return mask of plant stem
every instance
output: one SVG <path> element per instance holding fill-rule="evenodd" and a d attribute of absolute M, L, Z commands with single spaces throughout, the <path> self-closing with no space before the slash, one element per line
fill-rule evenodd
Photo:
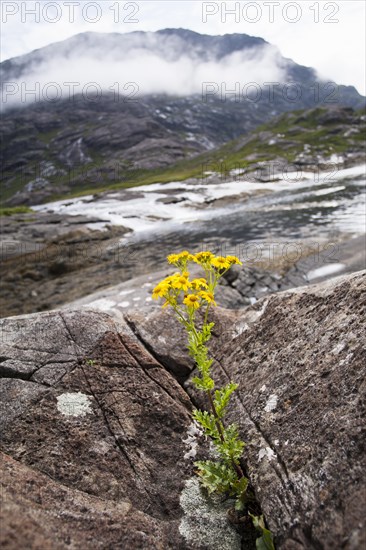
<path fill-rule="evenodd" d="M 217 413 L 212 394 L 211 390 L 207 390 L 207 394 L 212 412 L 215 418 L 215 423 L 222 443 L 225 443 L 224 428 L 222 421 L 219 417 Z M 237 474 L 239 479 L 245 476 L 244 474 L 239 464 L 238 465 L 232 457 L 231 461 L 233 467 Z M 194 338 L 197 346 L 199 345 L 198 340 L 198 335 L 195 326 L 193 318 L 190 323 L 190 327 L 194 335 Z M 207 317 L 210 306 L 209 304 L 206 310 L 204 321 L 205 325 L 207 322 Z M 197 358 L 196 356 L 196 362 L 198 366 Z"/>
<path fill-rule="evenodd" d="M 222 422 L 219 417 L 217 413 L 212 394 L 211 390 L 208 390 L 207 393 L 210 405 L 214 416 L 217 429 L 222 443 L 226 442 L 225 441 Z M 232 459 L 232 465 L 234 468 L 239 478 L 239 479 L 245 476 L 240 466 Z"/>

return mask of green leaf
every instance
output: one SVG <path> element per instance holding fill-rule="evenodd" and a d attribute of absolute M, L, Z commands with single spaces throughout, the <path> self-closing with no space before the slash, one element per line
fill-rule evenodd
<path fill-rule="evenodd" d="M 208 376 L 206 376 L 202 378 L 196 377 L 192 378 L 192 382 L 198 390 L 206 391 L 214 389 L 214 381 Z"/>
<path fill-rule="evenodd" d="M 193 418 L 203 427 L 205 435 L 206 435 L 214 439 L 218 438 L 219 436 L 216 425 L 214 415 L 206 411 L 194 410 L 192 413 Z"/>
<path fill-rule="evenodd" d="M 264 528 L 262 536 L 257 539 L 256 540 L 256 546 L 257 550 L 275 550 L 272 533 L 268 530 Z"/>
<path fill-rule="evenodd" d="M 235 510 L 240 511 L 244 510 L 246 502 L 246 497 L 247 489 L 249 482 L 248 478 L 243 477 L 239 479 L 238 479 L 236 483 L 234 484 L 236 496 L 237 497 L 235 505 Z"/>
<path fill-rule="evenodd" d="M 211 461 L 199 461 L 194 463 L 198 469 L 198 474 L 201 478 L 202 485 L 207 489 L 209 493 L 215 492 L 224 493 L 230 493 L 232 485 L 237 477 L 236 473 L 232 467 L 223 463 Z"/>
<path fill-rule="evenodd" d="M 214 402 L 217 413 L 220 418 L 223 417 L 226 408 L 229 403 L 231 395 L 237 388 L 238 384 L 231 382 L 219 390 L 216 390 L 215 395 Z"/>
<path fill-rule="evenodd" d="M 257 550 L 275 550 L 275 548 L 273 540 L 273 536 L 270 530 L 265 527 L 264 519 L 263 516 L 255 516 L 251 514 L 250 515 L 252 518 L 254 527 L 259 531 L 261 531 L 261 536 L 256 541 L 256 546 Z"/>
<path fill-rule="evenodd" d="M 219 441 L 216 445 L 218 451 L 221 457 L 225 460 L 229 461 L 233 460 L 234 462 L 238 463 L 242 455 L 245 444 L 239 438 L 237 427 L 235 424 L 233 424 L 224 429 L 224 435 L 225 441 L 223 442 Z"/>
<path fill-rule="evenodd" d="M 215 323 L 211 322 L 213 323 L 210 323 L 203 325 L 202 330 L 202 343 L 206 343 L 211 337 L 211 333 L 213 326 L 214 328 Z"/>

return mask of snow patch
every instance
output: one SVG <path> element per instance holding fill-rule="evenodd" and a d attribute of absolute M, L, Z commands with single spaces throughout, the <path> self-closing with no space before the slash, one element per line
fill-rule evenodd
<path fill-rule="evenodd" d="M 136 290 L 132 289 L 129 289 L 131 290 L 124 290 L 120 291 L 119 295 L 122 296 L 124 296 L 132 293 Z"/>
<path fill-rule="evenodd" d="M 307 273 L 307 277 L 309 281 L 322 277 L 330 275 L 341 271 L 346 267 L 344 264 L 340 263 L 334 263 L 332 264 L 327 264 L 316 269 L 312 270 Z"/>

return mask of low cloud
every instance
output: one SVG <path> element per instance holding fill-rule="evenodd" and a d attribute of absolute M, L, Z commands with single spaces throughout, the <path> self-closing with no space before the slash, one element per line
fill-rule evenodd
<path fill-rule="evenodd" d="M 178 43 L 172 50 L 172 42 L 155 44 L 150 53 L 147 47 L 128 47 L 124 53 L 114 48 L 101 51 L 96 48 L 90 50 L 86 47 L 72 49 L 72 44 L 65 47 L 66 41 L 52 51 L 52 46 L 37 52 L 37 58 L 24 69 L 21 77 L 17 79 L 8 78 L 2 88 L 2 103 L 6 107 L 32 103 L 38 101 L 52 101 L 56 99 L 65 99 L 81 93 L 88 98 L 110 92 L 127 96 L 131 98 L 149 94 L 164 94 L 182 96 L 201 94 L 203 89 L 207 89 L 207 83 L 212 83 L 211 88 L 223 88 L 229 94 L 229 90 L 246 90 L 254 82 L 258 87 L 269 82 L 286 82 L 286 69 L 284 61 L 276 47 L 265 44 L 258 47 L 232 53 L 216 60 L 208 53 L 202 60 L 202 52 L 189 52 L 179 51 Z"/>

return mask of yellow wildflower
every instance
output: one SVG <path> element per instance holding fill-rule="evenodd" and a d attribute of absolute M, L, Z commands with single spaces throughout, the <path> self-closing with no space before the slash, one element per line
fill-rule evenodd
<path fill-rule="evenodd" d="M 185 250 L 181 252 L 177 255 L 179 259 L 180 260 L 193 260 L 193 255 L 187 251 Z"/>
<path fill-rule="evenodd" d="M 152 295 L 153 299 L 157 299 L 161 297 L 165 297 L 168 294 L 169 290 L 169 285 L 162 281 L 154 288 L 153 293 Z"/>
<path fill-rule="evenodd" d="M 232 265 L 235 264 L 242 265 L 242 262 L 235 256 L 226 256 L 226 260 Z"/>
<path fill-rule="evenodd" d="M 191 287 L 195 290 L 197 290 L 201 288 L 208 288 L 208 286 L 207 282 L 205 278 L 199 278 L 197 279 L 193 279 L 191 282 Z"/>
<path fill-rule="evenodd" d="M 215 267 L 221 270 L 222 269 L 228 269 L 230 266 L 231 265 L 229 261 L 225 257 L 221 256 L 217 256 L 211 260 L 211 264 Z"/>
<path fill-rule="evenodd" d="M 199 308 L 199 298 L 198 296 L 193 294 L 189 294 L 184 298 L 183 303 L 189 307 L 190 308 L 196 309 Z"/>
<path fill-rule="evenodd" d="M 179 259 L 178 254 L 172 254 L 167 257 L 167 259 L 168 263 L 173 264 L 177 263 L 177 262 Z"/>
<path fill-rule="evenodd" d="M 160 282 L 160 284 L 164 284 L 169 286 L 173 285 L 172 284 L 176 279 L 176 278 L 181 276 L 181 273 L 179 272 L 177 272 L 172 275 L 168 276 Z"/>
<path fill-rule="evenodd" d="M 193 261 L 194 257 L 193 255 L 188 252 L 188 251 L 185 250 L 177 254 L 172 254 L 167 257 L 168 262 L 172 264 L 176 265 L 180 264 L 184 266 L 186 265 L 187 261 Z"/>
<path fill-rule="evenodd" d="M 211 252 L 207 251 L 203 251 L 194 255 L 193 260 L 197 263 L 202 264 L 206 263 L 210 261 L 214 258 L 214 256 Z"/>
<path fill-rule="evenodd" d="M 201 291 L 199 294 L 201 298 L 202 298 L 210 304 L 217 305 L 214 299 L 214 296 L 212 292 L 206 291 Z"/>
<path fill-rule="evenodd" d="M 173 306 L 177 305 L 177 302 L 175 298 L 171 297 L 166 297 L 166 300 L 162 307 L 165 308 L 167 308 L 169 306 Z"/>
<path fill-rule="evenodd" d="M 191 284 L 187 278 L 182 275 L 178 275 L 180 276 L 175 276 L 172 280 L 172 287 L 177 289 L 186 291 L 190 288 Z"/>

